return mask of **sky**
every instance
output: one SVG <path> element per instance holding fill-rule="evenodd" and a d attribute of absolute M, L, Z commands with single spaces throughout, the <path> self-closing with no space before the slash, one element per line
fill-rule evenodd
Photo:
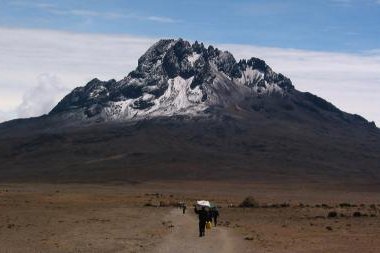
<path fill-rule="evenodd" d="M 90 0 L 29 0 L 0 0 L 0 122 L 14 118 L 36 116 L 49 112 L 56 103 L 73 88 L 84 85 L 94 77 L 106 80 L 114 78 L 121 79 L 136 67 L 138 58 L 152 43 L 161 38 L 182 38 L 192 41 L 198 40 L 232 52 L 237 59 L 255 57 L 263 58 L 276 72 L 280 72 L 291 78 L 296 88 L 302 91 L 309 91 L 326 99 L 345 111 L 362 115 L 369 120 L 380 124 L 380 0 L 233 0 L 194 0 L 190 1 L 174 0 L 149 1 L 145 0 L 134 1 L 110 0 L 106 1 Z"/>

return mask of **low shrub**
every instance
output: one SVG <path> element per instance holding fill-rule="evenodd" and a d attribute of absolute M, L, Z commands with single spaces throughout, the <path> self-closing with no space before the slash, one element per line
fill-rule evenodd
<path fill-rule="evenodd" d="M 288 203 L 283 203 L 279 205 L 281 206 L 279 207 L 284 207 L 282 208 L 286 207 L 290 207 L 290 204 Z"/>
<path fill-rule="evenodd" d="M 342 208 L 347 207 L 351 207 L 351 204 L 349 203 L 341 203 L 338 205 Z"/>
<path fill-rule="evenodd" d="M 330 211 L 327 216 L 329 218 L 336 218 L 338 215 L 336 211 Z"/>
<path fill-rule="evenodd" d="M 248 208 L 260 207 L 259 206 L 259 205 L 257 201 L 251 196 L 247 197 L 239 204 L 239 207 Z"/>

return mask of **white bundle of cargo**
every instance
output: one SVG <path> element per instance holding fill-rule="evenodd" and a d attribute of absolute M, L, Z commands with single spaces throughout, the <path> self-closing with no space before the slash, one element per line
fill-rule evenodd
<path fill-rule="evenodd" d="M 197 200 L 197 205 L 203 207 L 211 207 L 211 205 L 209 201 L 203 200 L 199 200 L 198 202 Z"/>

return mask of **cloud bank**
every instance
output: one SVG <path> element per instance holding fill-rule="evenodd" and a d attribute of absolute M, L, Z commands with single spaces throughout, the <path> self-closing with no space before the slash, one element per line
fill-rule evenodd
<path fill-rule="evenodd" d="M 21 104 L 17 107 L 16 112 L 18 116 L 23 118 L 43 114 L 47 110 L 53 106 L 67 93 L 67 89 L 61 84 L 61 82 L 57 76 L 48 73 L 39 75 L 37 78 L 37 85 L 29 88 L 23 95 Z"/>
<path fill-rule="evenodd" d="M 137 66 L 137 60 L 156 39 L 124 35 L 111 35 L 83 34 L 44 30 L 0 28 L 0 90 L 0 122 L 14 118 L 37 116 L 49 112 L 58 101 L 72 89 L 78 86 L 82 86 L 95 77 L 104 80 L 113 79 L 121 79 Z M 380 122 L 380 57 L 379 51 L 363 52 L 363 54 L 349 54 L 306 51 L 302 50 L 260 47 L 245 45 L 219 44 L 218 48 L 231 51 L 237 59 L 255 57 L 264 59 L 276 72 L 280 72 L 291 78 L 297 89 L 311 92 L 328 100 L 345 111 L 362 115 L 371 121 Z"/>

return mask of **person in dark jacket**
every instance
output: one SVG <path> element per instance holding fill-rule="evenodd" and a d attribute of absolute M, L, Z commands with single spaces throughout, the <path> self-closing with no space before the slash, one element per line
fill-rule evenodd
<path fill-rule="evenodd" d="M 202 207 L 201 210 L 198 210 L 196 206 L 194 210 L 197 215 L 198 213 L 199 223 L 199 237 L 201 237 L 205 236 L 205 229 L 206 223 L 209 219 L 209 214 L 205 207 Z"/>
<path fill-rule="evenodd" d="M 217 208 L 213 208 L 212 211 L 211 211 L 214 223 L 215 228 L 217 225 L 217 221 L 219 214 L 219 212 Z"/>

